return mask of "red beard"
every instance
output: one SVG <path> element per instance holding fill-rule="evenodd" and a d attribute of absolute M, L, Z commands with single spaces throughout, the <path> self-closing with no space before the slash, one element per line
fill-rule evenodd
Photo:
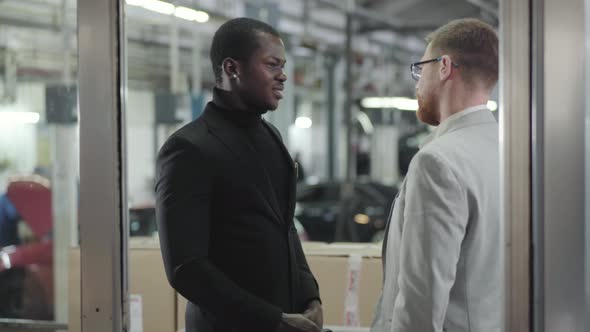
<path fill-rule="evenodd" d="M 439 125 L 439 120 L 436 113 L 435 104 L 431 94 L 430 98 L 425 98 L 417 94 L 417 98 L 419 106 L 417 112 L 417 116 L 420 121 L 429 125 L 435 126 Z"/>

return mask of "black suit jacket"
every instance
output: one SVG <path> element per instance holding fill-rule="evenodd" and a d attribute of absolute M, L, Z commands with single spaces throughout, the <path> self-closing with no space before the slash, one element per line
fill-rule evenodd
<path fill-rule="evenodd" d="M 247 140 L 233 125 L 220 115 L 214 103 L 209 103 L 202 116 L 175 132 L 166 142 L 160 151 L 157 164 L 156 203 L 157 220 L 164 263 L 169 283 L 189 301 L 186 314 L 186 332 L 239 331 L 273 332 L 278 326 L 282 313 L 302 313 L 310 301 L 319 298 L 318 286 L 308 266 L 293 223 L 296 181 L 295 166 L 281 140 L 277 130 L 265 121 L 284 154 L 284 162 L 290 165 L 290 180 L 288 212 L 281 212 L 267 173 L 257 159 Z"/>

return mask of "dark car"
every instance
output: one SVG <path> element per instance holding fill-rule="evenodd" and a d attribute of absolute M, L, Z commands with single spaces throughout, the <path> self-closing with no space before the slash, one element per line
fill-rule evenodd
<path fill-rule="evenodd" d="M 303 226 L 310 241 L 333 242 L 376 242 L 382 240 L 387 218 L 394 198 L 397 193 L 397 187 L 389 186 L 374 182 L 354 182 L 352 196 L 347 197 L 343 196 L 344 182 L 327 182 L 312 185 L 300 185 L 297 192 L 295 216 Z"/>
<path fill-rule="evenodd" d="M 153 205 L 143 205 L 141 206 L 134 206 L 129 209 L 129 232 L 131 237 L 154 237 L 157 233 L 157 227 L 156 220 L 155 209 Z"/>
<path fill-rule="evenodd" d="M 153 237 L 157 236 L 157 227 L 155 209 L 154 205 L 144 205 L 140 206 L 134 206 L 129 209 L 129 225 L 130 237 Z M 308 237 L 302 225 L 294 218 L 294 224 L 301 241 L 307 241 Z"/>

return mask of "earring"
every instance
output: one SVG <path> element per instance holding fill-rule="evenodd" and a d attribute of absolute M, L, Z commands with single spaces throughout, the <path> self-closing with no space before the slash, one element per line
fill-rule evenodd
<path fill-rule="evenodd" d="M 233 74 L 232 77 L 233 79 L 237 79 L 238 78 L 237 74 Z"/>

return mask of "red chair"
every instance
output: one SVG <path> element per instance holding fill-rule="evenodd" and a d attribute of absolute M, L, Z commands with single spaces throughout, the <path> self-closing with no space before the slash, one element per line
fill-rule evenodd
<path fill-rule="evenodd" d="M 22 220 L 27 224 L 33 234 L 33 240 L 20 245 L 2 248 L 2 258 L 5 263 L 5 270 L 24 270 L 22 309 L 22 317 L 12 317 L 16 318 L 41 319 L 52 319 L 54 298 L 53 283 L 53 247 L 52 232 L 53 224 L 51 191 L 48 180 L 38 176 L 14 178 L 9 184 L 7 190 L 7 196 L 13 204 Z"/>

